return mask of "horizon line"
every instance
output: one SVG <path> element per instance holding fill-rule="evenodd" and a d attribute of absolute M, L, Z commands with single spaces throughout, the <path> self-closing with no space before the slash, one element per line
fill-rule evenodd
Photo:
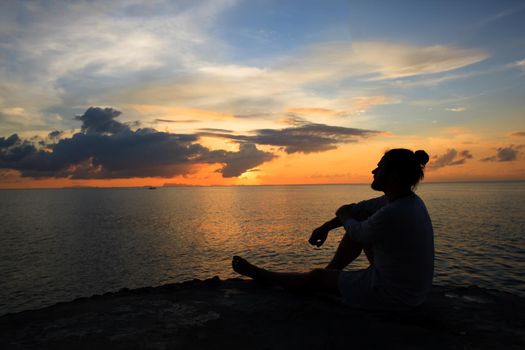
<path fill-rule="evenodd" d="M 260 187 L 283 186 L 330 186 L 353 185 L 370 185 L 372 182 L 358 182 L 356 183 L 310 183 L 278 184 L 236 184 L 222 185 L 218 184 L 204 185 L 180 184 L 171 184 L 167 183 L 159 186 L 150 185 L 132 186 L 82 186 L 84 185 L 74 186 L 48 187 L 15 187 L 11 188 L 5 187 L 0 187 L 0 190 L 33 190 L 40 189 L 38 190 L 47 189 L 126 189 L 143 188 L 148 189 L 152 187 L 156 189 L 160 188 L 183 187 Z M 525 179 L 519 179 L 515 180 L 464 180 L 442 181 L 426 181 L 417 185 L 420 186 L 427 184 L 448 184 L 471 183 L 514 183 L 525 182 Z"/>

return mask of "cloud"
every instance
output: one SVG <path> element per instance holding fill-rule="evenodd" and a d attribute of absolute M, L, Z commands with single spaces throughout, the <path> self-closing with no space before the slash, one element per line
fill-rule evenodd
<path fill-rule="evenodd" d="M 74 128 L 74 121 L 69 116 L 81 112 L 89 105 L 120 106 L 144 123 L 177 121 L 183 123 L 195 120 L 230 120 L 236 118 L 260 118 L 278 120 L 288 108 L 297 109 L 295 113 L 332 117 L 350 116 L 360 113 L 375 105 L 391 103 L 391 97 L 380 96 L 380 89 L 367 89 L 373 96 L 359 96 L 356 83 L 370 84 L 374 81 L 428 75 L 454 70 L 483 60 L 488 55 L 481 50 L 448 46 L 421 46 L 375 41 L 318 43 L 299 49 L 301 40 L 285 50 L 270 51 L 261 59 L 254 58 L 243 60 L 245 64 L 231 61 L 238 44 L 216 27 L 222 14 L 233 6 L 236 1 L 226 0 L 180 1 L 159 1 L 153 6 L 139 2 L 115 0 L 110 4 L 98 1 L 65 3 L 0 2 L 0 39 L 5 56 L 14 58 L 2 61 L 0 72 L 0 134 L 38 129 L 43 130 Z M 22 111 L 25 119 L 16 115 Z M 54 120 L 61 115 L 65 120 Z"/>
<path fill-rule="evenodd" d="M 251 169 L 265 162 L 272 160 L 275 156 L 271 153 L 258 150 L 254 144 L 246 143 L 239 145 L 239 152 L 229 152 L 220 150 L 211 152 L 207 155 L 206 160 L 207 162 L 218 163 L 225 163 L 224 167 L 223 167 L 217 171 L 227 178 L 232 177 L 237 177 L 249 169 Z"/>
<path fill-rule="evenodd" d="M 353 78 L 369 81 L 395 79 L 402 77 L 424 76 L 454 70 L 483 60 L 487 55 L 479 50 L 439 46 L 422 47 L 380 42 L 358 42 L 353 44 L 339 43 L 317 44 L 289 56 L 268 60 L 265 67 L 234 65 L 226 63 L 204 63 L 198 60 L 175 75 L 166 73 L 163 77 L 151 78 L 148 83 L 132 84 L 109 94 L 115 104 L 126 105 L 133 101 L 133 108 L 143 114 L 156 107 L 158 114 L 160 107 L 165 109 L 162 118 L 177 115 L 190 115 L 194 119 L 196 111 L 228 111 L 221 115 L 201 114 L 200 118 L 212 119 L 245 118 L 275 118 L 283 110 L 304 115 L 335 117 L 348 116 L 362 113 L 375 105 L 395 103 L 396 99 L 385 95 L 356 96 L 354 91 L 339 82 Z M 189 111 L 173 106 L 174 101 L 183 101 Z M 330 98 L 326 97 L 326 89 L 330 91 Z M 380 54 L 385 49 L 390 55 Z M 316 90 L 324 93 L 311 93 Z"/>
<path fill-rule="evenodd" d="M 295 108 L 290 108 L 286 111 L 289 113 L 307 114 L 314 115 L 337 115 L 338 111 L 330 109 L 325 108 L 307 107 L 297 107 Z"/>
<path fill-rule="evenodd" d="M 517 6 L 513 6 L 509 8 L 507 8 L 501 11 L 491 13 L 488 17 L 482 19 L 478 22 L 473 24 L 473 28 L 477 29 L 478 30 L 485 26 L 497 21 L 499 21 L 507 17 L 523 10 L 525 7 L 523 4 L 518 4 Z"/>
<path fill-rule="evenodd" d="M 123 132 L 130 132 L 130 127 L 113 119 L 119 116 L 121 112 L 111 108 L 106 108 L 102 109 L 97 107 L 90 107 L 83 115 L 75 117 L 75 119 L 82 121 L 81 132 L 88 135 L 95 134 L 115 134 Z"/>
<path fill-rule="evenodd" d="M 496 149 L 496 155 L 488 157 L 481 159 L 481 161 L 488 162 L 506 162 L 513 161 L 517 160 L 519 153 L 519 149 L 525 147 L 525 145 L 511 145 L 508 147 L 501 147 Z"/>
<path fill-rule="evenodd" d="M 283 124 L 292 126 L 296 127 L 308 124 L 310 123 L 307 119 L 297 115 L 297 114 L 288 112 L 285 116 L 286 117 L 281 118 L 280 123 Z"/>
<path fill-rule="evenodd" d="M 282 129 L 259 129 L 252 132 L 256 135 L 236 135 L 221 133 L 213 133 L 207 132 L 198 134 L 204 136 L 225 138 L 237 141 L 263 145 L 276 146 L 282 148 L 287 154 L 296 153 L 309 153 L 320 152 L 335 149 L 339 144 L 355 142 L 359 139 L 381 134 L 379 131 L 351 128 L 313 123 L 306 123 L 301 125 Z"/>
<path fill-rule="evenodd" d="M 437 45 L 422 47 L 418 47 L 382 42 L 365 42 L 353 44 L 354 51 L 359 61 L 372 67 L 378 75 L 372 79 L 391 79 L 421 75 L 438 73 L 450 71 L 476 63 L 486 59 L 489 55 L 480 50 Z"/>
<path fill-rule="evenodd" d="M 258 112 L 254 113 L 248 113 L 238 114 L 234 114 L 234 117 L 238 119 L 269 119 L 277 115 L 277 113 L 263 112 Z"/>
<path fill-rule="evenodd" d="M 430 163 L 429 162 L 428 168 L 432 169 L 436 169 L 441 168 L 447 166 L 452 166 L 465 164 L 467 160 L 473 158 L 473 156 L 469 150 L 464 150 L 459 152 L 455 149 L 447 149 L 446 153 L 440 156 L 435 155 Z"/>
<path fill-rule="evenodd" d="M 525 137 L 525 132 L 521 131 L 517 131 L 519 132 L 513 132 L 509 134 L 509 136 L 514 137 Z"/>
<path fill-rule="evenodd" d="M 362 77 L 366 80 L 372 81 L 403 78 L 442 73 L 468 66 L 486 59 L 489 55 L 483 50 L 440 45 L 424 46 L 414 46 L 396 43 L 376 41 L 358 41 L 351 44 L 344 42 L 323 43 L 313 46 L 302 54 L 300 58 L 291 59 L 286 73 L 296 79 L 304 81 L 339 80 L 352 76 L 357 77 Z"/>
<path fill-rule="evenodd" d="M 48 138 L 51 140 L 58 140 L 64 133 L 63 131 L 55 130 L 56 131 L 52 131 L 48 134 Z"/>
<path fill-rule="evenodd" d="M 352 114 L 357 113 L 361 113 L 373 106 L 378 105 L 392 103 L 393 101 L 390 97 L 384 96 L 378 95 L 380 96 L 363 96 L 357 97 L 352 100 L 351 106 L 351 110 L 346 113 Z"/>
<path fill-rule="evenodd" d="M 447 111 L 454 112 L 463 112 L 467 109 L 463 107 L 453 107 L 451 108 L 446 108 Z"/>
<path fill-rule="evenodd" d="M 73 126 L 54 122 L 56 108 L 62 116 L 78 113 L 78 108 L 91 104 L 115 105 L 110 93 L 132 86 L 143 85 L 159 79 L 166 79 L 167 75 L 175 76 L 177 72 L 192 70 L 201 65 L 210 54 L 219 55 L 223 44 L 212 29 L 218 17 L 235 3 L 231 0 L 175 1 L 159 1 L 153 6 L 135 1 L 116 0 L 109 3 L 102 1 L 80 1 L 72 3 L 59 1 L 37 2 L 0 2 L 0 29 L 1 56 L 8 59 L 0 59 L 0 121 L 8 119 L 10 124 L 0 123 L 0 132 L 11 132 L 25 128 L 61 128 Z M 22 107 L 29 122 L 23 123 L 13 115 Z"/>
<path fill-rule="evenodd" d="M 196 123 L 200 121 L 196 120 L 178 120 L 166 119 L 156 118 L 158 119 L 154 119 L 153 123 Z"/>
<path fill-rule="evenodd" d="M 19 171 L 23 177 L 47 177 L 81 179 L 98 179 L 144 177 L 168 177 L 190 174 L 197 164 L 223 164 L 219 171 L 225 177 L 239 176 L 244 172 L 274 158 L 272 153 L 258 150 L 254 144 L 241 144 L 237 152 L 221 150 L 211 150 L 198 143 L 198 136 L 190 134 L 178 134 L 162 132 L 149 128 L 132 130 L 126 125 L 114 119 L 122 113 L 112 108 L 91 107 L 83 114 L 75 119 L 82 121 L 81 131 L 68 138 L 62 138 L 55 144 L 48 145 L 44 148 L 39 148 L 39 143 L 21 139 L 15 134 L 7 138 L 0 138 L 0 169 L 10 169 Z"/>
<path fill-rule="evenodd" d="M 520 68 L 525 70 L 525 59 L 522 59 L 524 60 L 517 61 L 513 64 L 510 66 Z"/>
<path fill-rule="evenodd" d="M 235 65 L 224 65 L 220 66 L 214 65 L 216 66 L 206 66 L 199 68 L 199 71 L 207 74 L 221 77 L 225 77 L 229 79 L 250 78 L 258 77 L 264 75 L 267 70 L 256 67 L 245 66 Z"/>
<path fill-rule="evenodd" d="M 20 143 L 21 140 L 17 134 L 14 134 L 7 138 L 3 137 L 0 137 L 0 150 L 6 149 L 16 144 Z"/>
<path fill-rule="evenodd" d="M 390 103 L 391 99 L 386 96 L 359 96 L 351 99 L 350 105 L 346 108 L 342 109 L 334 109 L 315 107 L 298 107 L 288 108 L 286 112 L 303 115 L 324 116 L 339 116 L 343 117 L 350 116 L 364 112 L 371 107 L 382 104 Z"/>
<path fill-rule="evenodd" d="M 133 110 L 139 112 L 142 116 L 155 117 L 154 122 L 165 123 L 195 123 L 200 121 L 219 120 L 228 120 L 234 118 L 231 114 L 202 109 L 176 106 L 172 106 L 168 97 L 166 101 L 162 99 L 156 102 L 163 103 L 158 105 L 144 104 L 137 104 L 136 102 L 144 98 L 144 94 L 143 96 L 136 96 L 137 98 L 132 97 L 134 103 L 129 105 Z M 153 91 L 145 92 L 146 94 L 158 92 L 161 96 L 165 93 L 170 93 L 164 90 L 164 87 L 157 86 Z M 171 93 L 172 98 L 176 96 L 176 89 L 180 88 L 173 86 L 174 90 Z M 175 117 L 180 117 L 185 119 L 171 119 Z"/>
<path fill-rule="evenodd" d="M 199 131 L 206 132 L 212 132 L 227 133 L 231 133 L 234 131 L 232 130 L 227 129 L 211 128 L 200 128 Z"/>

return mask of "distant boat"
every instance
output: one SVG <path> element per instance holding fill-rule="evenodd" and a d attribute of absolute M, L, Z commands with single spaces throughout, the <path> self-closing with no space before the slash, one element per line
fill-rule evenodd
<path fill-rule="evenodd" d="M 157 188 L 153 186 L 149 186 L 148 189 L 153 190 L 155 190 Z"/>

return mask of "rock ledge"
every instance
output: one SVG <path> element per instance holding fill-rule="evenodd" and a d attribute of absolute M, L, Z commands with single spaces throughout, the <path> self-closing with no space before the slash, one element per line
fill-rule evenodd
<path fill-rule="evenodd" d="M 252 281 L 233 279 L 222 281 L 216 277 L 205 281 L 198 280 L 132 290 L 124 289 L 118 292 L 78 299 L 41 309 L 0 316 L 0 349 L 50 348 L 57 349 L 196 349 L 223 348 L 266 349 L 370 349 L 378 348 L 429 349 L 525 349 L 525 299 L 508 293 L 474 287 L 452 287 L 434 286 L 431 296 L 425 305 L 410 312 L 373 312 L 351 309 L 341 304 L 338 299 L 324 295 L 307 295 L 291 293 L 281 289 L 262 286 Z"/>

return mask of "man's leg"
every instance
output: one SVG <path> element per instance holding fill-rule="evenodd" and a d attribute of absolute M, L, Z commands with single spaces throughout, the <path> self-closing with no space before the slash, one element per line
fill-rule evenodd
<path fill-rule="evenodd" d="M 341 240 L 334 256 L 331 261 L 326 267 L 326 269 L 341 270 L 358 257 L 363 249 L 362 245 L 354 241 L 346 234 L 345 234 Z"/>
<path fill-rule="evenodd" d="M 374 260 L 373 253 L 370 247 L 363 247 L 363 250 L 368 260 L 370 265 L 373 265 Z"/>
<path fill-rule="evenodd" d="M 274 272 L 260 268 L 252 264 L 240 257 L 234 255 L 232 262 L 232 266 L 235 271 L 243 275 L 270 285 L 278 285 L 290 289 L 303 291 L 307 290 L 314 291 L 331 292 L 329 293 L 339 294 L 338 282 L 340 270 L 317 269 L 304 273 Z"/>

